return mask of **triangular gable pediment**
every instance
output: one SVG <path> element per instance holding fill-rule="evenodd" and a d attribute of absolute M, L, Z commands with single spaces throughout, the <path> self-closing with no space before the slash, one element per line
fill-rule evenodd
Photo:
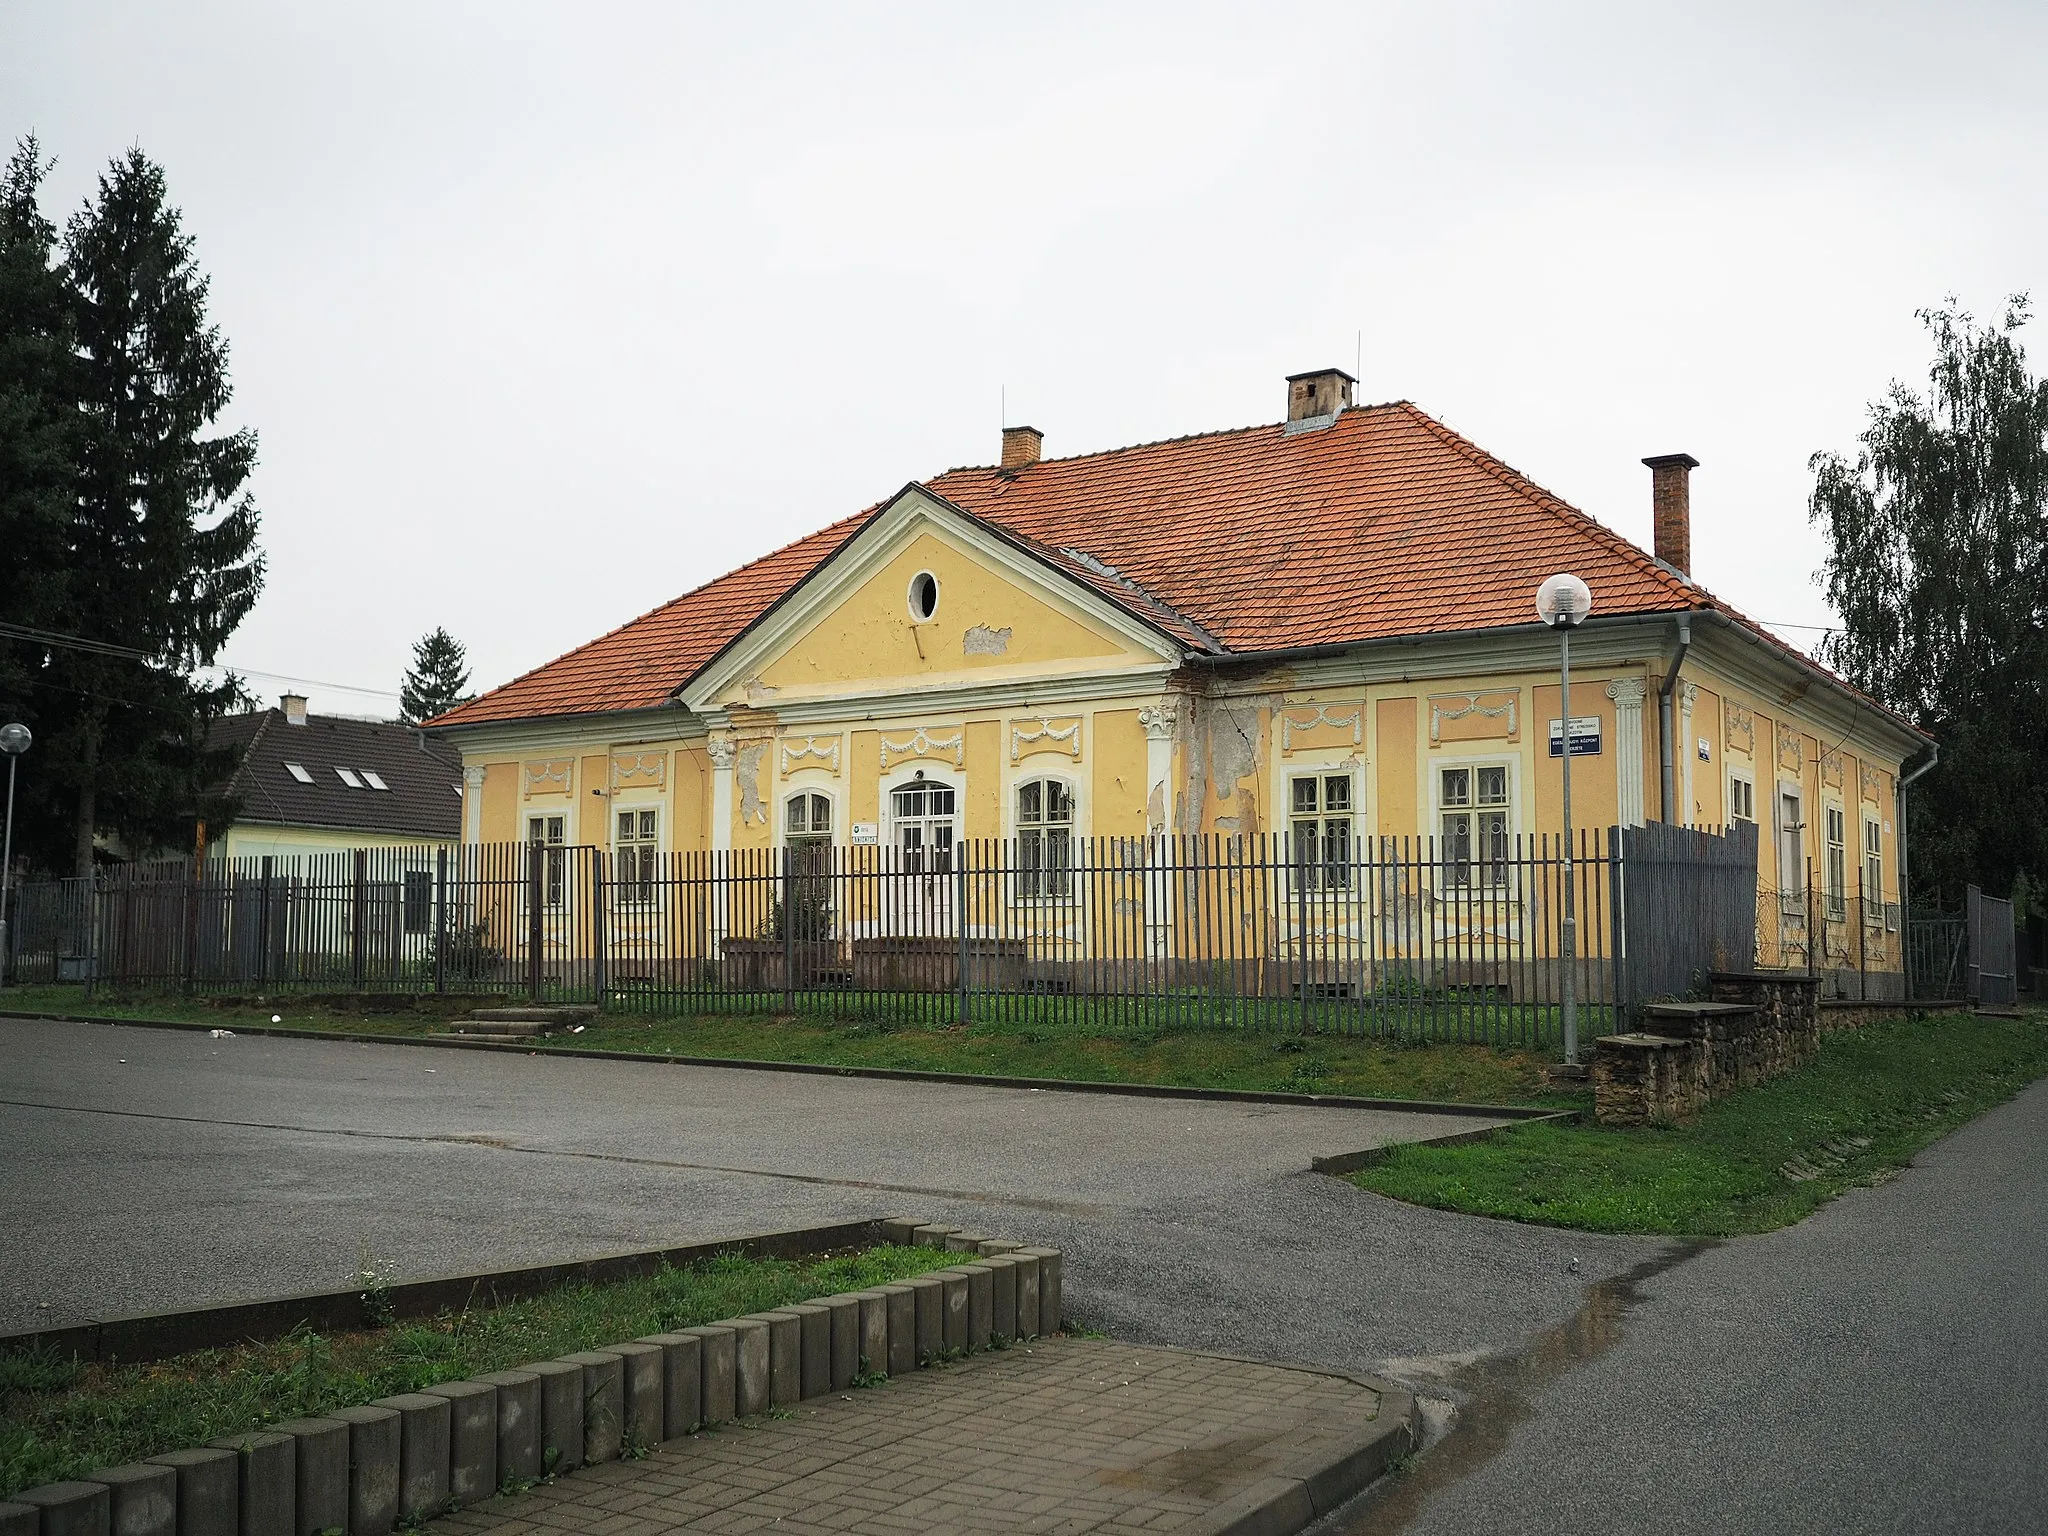
<path fill-rule="evenodd" d="M 747 704 L 983 684 L 1178 664 L 1183 650 L 1173 638 L 1074 575 L 918 485 L 907 487 L 686 685 L 680 697 L 695 712 Z M 937 601 L 928 619 L 913 613 L 913 585 L 926 574 L 936 583 Z"/>

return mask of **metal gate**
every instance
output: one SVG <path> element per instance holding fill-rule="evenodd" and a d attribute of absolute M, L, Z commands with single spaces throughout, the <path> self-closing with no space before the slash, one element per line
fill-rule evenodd
<path fill-rule="evenodd" d="M 1757 835 L 1755 824 L 1737 821 L 1723 833 L 1660 823 L 1618 829 L 1619 859 L 1615 862 L 1617 943 L 1624 1001 L 1631 1010 L 1644 1001 L 1701 994 L 1712 971 L 1748 971 L 1756 965 L 1758 897 L 1756 877 Z"/>
<path fill-rule="evenodd" d="M 1966 887 L 1967 961 L 1967 997 L 1982 1006 L 2013 1006 L 2017 1004 L 2016 935 L 2012 901 L 1985 896 L 1979 887 L 1973 885 Z"/>

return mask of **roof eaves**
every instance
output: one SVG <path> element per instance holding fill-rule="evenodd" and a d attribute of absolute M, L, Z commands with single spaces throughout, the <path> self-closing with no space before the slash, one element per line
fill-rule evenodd
<path fill-rule="evenodd" d="M 685 602 L 721 582 L 727 581 L 787 553 L 824 530 L 815 531 L 790 541 L 654 607 L 549 660 L 539 664 L 432 720 L 420 722 L 421 728 L 472 723 L 500 723 L 506 719 L 549 718 L 523 715 L 509 716 L 494 715 L 470 723 L 458 718 L 531 678 L 571 658 L 584 653 L 627 630 Z M 689 676 L 671 683 L 667 693 L 672 697 L 691 681 Z M 572 714 L 591 713 L 579 710 L 566 712 Z"/>

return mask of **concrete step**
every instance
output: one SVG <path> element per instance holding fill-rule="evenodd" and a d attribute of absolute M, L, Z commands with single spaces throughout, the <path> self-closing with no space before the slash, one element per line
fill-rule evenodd
<path fill-rule="evenodd" d="M 448 1025 L 448 1032 L 465 1035 L 502 1035 L 521 1038 L 537 1037 L 554 1032 L 551 1023 L 538 1020 L 504 1020 L 473 1017 L 452 1021 Z"/>
<path fill-rule="evenodd" d="M 526 1034 L 499 1033 L 477 1030 L 431 1032 L 427 1038 L 518 1045 L 530 1045 L 542 1036 L 538 1033 Z"/>
<path fill-rule="evenodd" d="M 595 1019 L 600 1011 L 595 1005 L 507 1005 L 499 1007 L 472 1010 L 467 1016 L 470 1020 L 497 1023 L 537 1023 L 547 1027 L 564 1027 L 576 1023 L 586 1023 Z"/>

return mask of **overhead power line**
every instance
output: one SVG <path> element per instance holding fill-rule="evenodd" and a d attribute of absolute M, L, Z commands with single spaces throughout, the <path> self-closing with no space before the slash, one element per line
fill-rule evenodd
<path fill-rule="evenodd" d="M 141 650 L 89 638 L 44 631 L 26 626 L 0 622 L 0 637 L 14 638 L 36 644 L 150 663 L 156 659 L 150 654 Z"/>

